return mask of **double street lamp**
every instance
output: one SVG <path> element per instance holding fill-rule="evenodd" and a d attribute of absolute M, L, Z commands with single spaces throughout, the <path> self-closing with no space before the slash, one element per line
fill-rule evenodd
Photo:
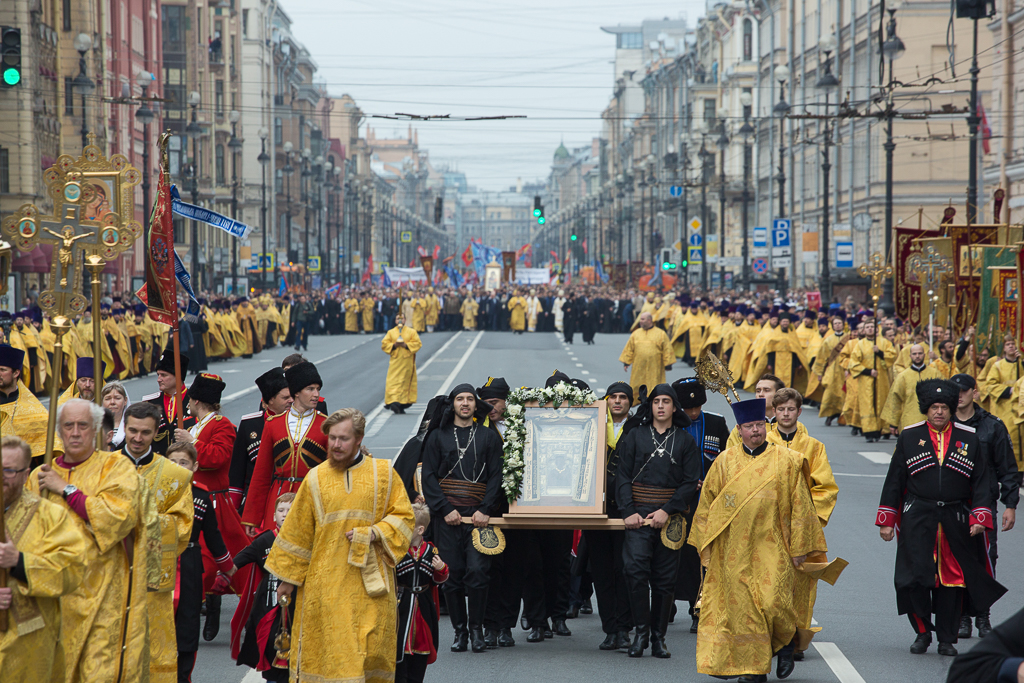
<path fill-rule="evenodd" d="M 785 101 L 785 86 L 790 77 L 790 69 L 783 63 L 774 68 L 774 76 L 779 85 L 779 99 L 773 108 L 773 114 L 779 118 L 779 144 L 778 153 L 779 157 L 777 178 L 779 195 L 778 218 L 784 218 L 786 213 L 785 208 L 785 183 L 786 179 L 784 168 L 785 144 L 785 119 L 791 108 L 790 104 Z M 780 289 L 784 289 L 784 269 L 779 268 L 778 273 Z"/>

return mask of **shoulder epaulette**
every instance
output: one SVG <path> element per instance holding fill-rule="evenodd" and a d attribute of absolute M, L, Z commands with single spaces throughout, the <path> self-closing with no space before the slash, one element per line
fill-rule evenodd
<path fill-rule="evenodd" d="M 926 424 L 926 421 L 920 421 L 920 422 L 909 425 L 907 425 L 904 429 L 904 430 L 912 428 L 921 426 Z"/>
<path fill-rule="evenodd" d="M 141 401 L 149 401 L 160 397 L 161 396 L 161 392 L 156 392 L 142 397 Z"/>
<path fill-rule="evenodd" d="M 252 413 L 241 416 L 240 421 L 259 418 L 264 415 L 262 411 L 258 411 L 253 413 Z"/>
<path fill-rule="evenodd" d="M 273 415 L 268 415 L 266 418 L 266 422 L 268 423 L 273 420 L 281 417 L 285 415 L 287 415 L 287 411 L 286 413 L 282 413 Z"/>
<path fill-rule="evenodd" d="M 958 422 L 954 422 L 954 426 L 958 428 L 972 433 L 976 432 L 976 428 Z"/>
<path fill-rule="evenodd" d="M 225 419 L 223 415 L 218 414 L 214 416 L 213 420 L 216 421 L 220 421 Z"/>

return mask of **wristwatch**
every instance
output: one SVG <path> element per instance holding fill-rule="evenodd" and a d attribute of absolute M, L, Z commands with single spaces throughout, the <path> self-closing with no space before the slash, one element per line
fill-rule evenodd
<path fill-rule="evenodd" d="M 63 489 L 62 496 L 66 501 L 69 496 L 78 491 L 77 487 L 73 485 L 69 484 Z"/>

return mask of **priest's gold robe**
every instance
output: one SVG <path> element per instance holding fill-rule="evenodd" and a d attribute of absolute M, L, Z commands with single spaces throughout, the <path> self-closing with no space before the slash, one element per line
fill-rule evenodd
<path fill-rule="evenodd" d="M 814 371 L 815 364 L 823 343 L 824 339 L 816 329 L 811 336 L 807 336 L 806 333 L 801 337 L 801 331 L 808 329 L 802 326 L 797 328 L 798 336 L 805 342 L 805 354 L 811 364 L 806 392 L 804 396 L 805 400 L 814 401 L 820 403 L 824 392 L 824 387 L 820 382 L 818 375 Z"/>
<path fill-rule="evenodd" d="M 768 366 L 772 367 L 771 373 L 781 379 L 786 386 L 794 388 L 802 393 L 807 389 L 807 373 L 810 368 L 810 364 L 792 326 L 788 332 L 783 332 L 781 325 L 772 329 L 769 325 L 753 344 L 750 353 L 750 368 L 745 376 L 745 390 L 752 392 L 759 378 L 768 371 Z"/>
<path fill-rule="evenodd" d="M 227 345 L 222 328 L 220 326 L 215 313 L 210 308 L 203 306 L 202 311 L 205 315 L 207 322 L 207 332 L 203 333 L 203 340 L 208 358 L 219 358 L 224 357 L 227 352 Z M 166 347 L 160 346 L 161 350 Z"/>
<path fill-rule="evenodd" d="M 369 296 L 367 296 L 360 300 L 360 309 L 362 316 L 362 330 L 368 333 L 372 333 L 374 329 L 374 318 L 373 314 L 375 302 L 373 298 Z"/>
<path fill-rule="evenodd" d="M 526 310 L 527 328 L 531 333 L 536 331 L 537 320 L 538 316 L 542 309 L 540 301 L 536 296 L 530 296 L 526 298 L 527 307 Z"/>
<path fill-rule="evenodd" d="M 177 683 L 177 646 L 173 597 L 176 583 L 178 557 L 186 548 L 190 539 L 194 509 L 191 487 L 192 472 L 176 465 L 160 454 L 154 454 L 151 463 L 137 467 L 138 472 L 146 481 L 154 501 L 160 546 L 157 550 L 159 561 L 159 587 L 147 593 L 150 637 L 150 683 Z"/>
<path fill-rule="evenodd" d="M 924 421 L 925 417 L 920 411 L 916 391 L 917 384 L 921 381 L 929 379 L 945 379 L 941 371 L 931 364 L 919 371 L 910 367 L 898 375 L 892 385 L 882 411 L 881 418 L 885 424 L 897 427 L 900 431 L 909 426 Z"/>
<path fill-rule="evenodd" d="M 798 626 L 799 609 L 795 601 L 796 571 L 791 558 L 828 550 L 804 473 L 803 456 L 769 442 L 766 451 L 753 458 L 741 447 L 728 448 L 716 458 L 705 479 L 687 543 L 697 548 L 707 572 L 704 583 L 696 656 L 698 672 L 717 676 L 762 675 L 771 671 L 772 655 L 793 639 Z"/>
<path fill-rule="evenodd" d="M 639 317 L 644 313 L 652 313 L 652 319 L 656 311 L 653 294 L 648 294 L 642 306 L 639 311 L 634 311 L 634 321 L 631 327 L 631 332 L 639 327 Z"/>
<path fill-rule="evenodd" d="M 292 683 L 324 683 L 328 681 L 391 683 L 394 677 L 397 638 L 396 593 L 393 570 L 408 548 L 415 522 L 405 488 L 389 462 L 364 454 L 359 462 L 344 471 L 326 462 L 310 470 L 300 486 L 295 500 L 266 561 L 266 569 L 284 581 L 297 586 L 295 614 L 291 632 L 290 671 Z M 354 532 L 352 541 L 345 537 L 348 531 Z M 377 539 L 370 543 L 371 527 Z"/>
<path fill-rule="evenodd" d="M 632 366 L 630 381 L 634 397 L 634 404 L 639 403 L 639 390 L 641 386 L 646 386 L 649 393 L 657 385 L 666 382 L 666 367 L 672 365 L 676 360 L 675 352 L 665 332 L 659 328 L 653 327 L 648 330 L 639 328 L 632 332 L 620 356 L 620 363 Z"/>
<path fill-rule="evenodd" d="M 711 316 L 704 338 L 697 354 L 698 359 L 705 349 L 713 351 L 720 359 L 722 356 L 721 343 L 726 330 L 725 324 L 731 324 L 731 321 L 726 320 L 725 323 L 717 314 Z"/>
<path fill-rule="evenodd" d="M 244 350 L 243 355 L 249 356 L 258 353 L 262 350 L 262 345 L 258 337 L 256 330 L 256 324 L 255 312 L 252 306 L 247 302 L 240 303 L 234 313 L 234 316 L 240 331 L 244 346 Z"/>
<path fill-rule="evenodd" d="M 425 324 L 429 326 L 434 326 L 437 324 L 440 311 L 440 301 L 437 295 L 431 292 L 424 298 L 425 304 Z"/>
<path fill-rule="evenodd" d="M 91 319 L 82 318 L 75 326 L 77 331 L 76 344 L 76 357 L 94 357 L 93 342 L 93 327 Z M 102 359 L 105 364 L 104 374 L 106 379 L 113 379 L 114 368 L 113 355 L 105 335 L 101 333 L 100 342 Z M 67 336 L 65 336 L 64 345 L 67 346 Z"/>
<path fill-rule="evenodd" d="M 10 538 L 23 555 L 27 585 L 9 575 L 7 585 L 13 591 L 13 608 L 7 611 L 8 627 L 6 633 L 0 633 L 0 670 L 4 681 L 19 682 L 62 683 L 64 679 L 64 650 L 61 635 L 61 597 L 70 594 L 80 586 L 84 575 L 88 540 L 75 525 L 67 519 L 69 512 L 25 489 L 5 513 L 5 523 Z"/>
<path fill-rule="evenodd" d="M 467 296 L 460 307 L 460 311 L 463 317 L 463 327 L 468 330 L 472 330 L 476 329 L 476 317 L 478 313 L 479 306 L 476 300 L 472 296 Z"/>
<path fill-rule="evenodd" d="M 688 310 L 680 317 L 671 333 L 670 341 L 674 347 L 674 352 L 677 357 L 696 360 L 703 344 L 705 334 L 709 321 L 707 315 L 699 311 L 695 313 Z"/>
<path fill-rule="evenodd" d="M 1017 412 L 1016 408 L 1019 398 L 1013 395 L 1013 389 L 1024 374 L 1022 370 L 1022 362 L 1020 358 L 1015 362 L 1003 358 L 992 365 L 986 378 L 982 391 L 988 395 L 990 407 L 989 412 L 1001 419 L 1008 429 L 1012 446 L 1019 470 L 1024 470 L 1021 447 L 1021 427 L 1017 423 Z"/>
<path fill-rule="evenodd" d="M 131 376 L 132 368 L 132 357 L 127 338 L 121 330 L 112 316 L 108 316 L 102 319 L 101 328 L 102 332 L 107 338 L 109 344 L 112 339 L 111 349 L 115 366 L 116 379 L 126 379 Z"/>
<path fill-rule="evenodd" d="M 876 338 L 867 338 L 859 340 L 854 346 L 851 352 L 849 366 L 851 377 L 856 379 L 859 422 L 859 426 L 864 433 L 881 431 L 884 426 L 881 415 L 891 384 L 890 373 L 891 367 L 896 357 L 896 348 L 882 336 Z M 878 357 L 872 348 L 877 345 L 882 355 Z M 870 373 L 873 369 L 878 374 L 873 378 Z"/>
<path fill-rule="evenodd" d="M 510 313 L 510 329 L 514 331 L 525 331 L 526 299 L 521 296 L 514 296 L 509 299 L 506 305 Z"/>
<path fill-rule="evenodd" d="M 820 401 L 819 417 L 831 417 L 839 415 L 843 411 L 845 372 L 842 366 L 841 352 L 832 358 L 835 348 L 840 345 L 844 346 L 848 340 L 847 336 L 838 337 L 833 334 L 823 341 L 817 353 L 812 370 L 814 377 L 818 379 L 823 389 Z"/>
<path fill-rule="evenodd" d="M 856 377 L 849 371 L 851 353 L 860 340 L 852 337 L 846 344 L 840 355 L 840 365 L 844 374 L 846 391 L 843 404 L 842 418 L 848 426 L 860 428 L 860 408 L 858 396 L 859 385 Z"/>
<path fill-rule="evenodd" d="M 227 346 L 227 352 L 230 357 L 240 357 L 246 354 L 246 341 L 237 319 L 233 313 L 229 312 L 223 312 L 218 317 L 218 321 L 221 327 Z"/>
<path fill-rule="evenodd" d="M 151 521 L 146 519 L 148 488 L 129 460 L 120 452 L 95 451 L 89 458 L 71 468 L 52 462 L 54 471 L 85 494 L 88 523 L 69 507 L 59 494 L 47 491 L 41 495 L 65 511 L 71 527 L 87 539 L 86 566 L 82 586 L 62 599 L 62 639 L 65 655 L 66 683 L 132 683 L 148 680 L 149 662 L 148 616 L 146 592 L 150 583 L 148 537 L 144 530 Z M 38 469 L 30 475 L 26 488 L 39 495 Z M 125 538 L 132 542 L 132 561 L 125 550 Z"/>
<path fill-rule="evenodd" d="M 426 331 L 426 301 L 422 297 L 412 298 L 413 315 L 412 313 L 411 325 L 418 333 Z"/>
<path fill-rule="evenodd" d="M 786 447 L 802 455 L 805 462 L 804 475 L 818 519 L 822 527 L 826 526 L 837 502 L 838 488 L 823 443 L 809 435 L 805 426 L 798 421 L 797 432 L 788 443 L 782 438 L 776 422 L 768 427 L 767 440 L 782 447 Z M 814 635 L 821 628 L 812 625 L 813 609 L 816 598 L 817 580 L 797 571 L 795 579 L 795 592 L 794 599 L 797 612 L 797 626 L 800 638 L 796 649 L 802 652 L 806 649 Z M 824 562 L 828 559 L 822 553 L 807 560 L 813 562 Z"/>
<path fill-rule="evenodd" d="M 747 369 L 747 363 L 751 346 L 761 331 L 761 325 L 745 321 L 738 326 L 729 362 L 729 368 L 732 375 L 734 385 L 738 387 L 745 386 L 744 374 Z"/>
<path fill-rule="evenodd" d="M 358 324 L 359 316 L 359 300 L 353 296 L 344 300 L 345 328 L 346 333 L 357 333 L 359 330 Z"/>
<path fill-rule="evenodd" d="M 422 346 L 418 333 L 411 327 L 404 325 L 400 328 L 396 325 L 388 331 L 382 341 L 382 350 L 390 356 L 385 389 L 385 404 L 415 404 L 418 395 L 416 364 L 415 356 Z M 399 337 L 404 341 L 407 347 L 396 347 Z"/>
<path fill-rule="evenodd" d="M 33 458 L 41 458 L 45 455 L 48 415 L 48 411 L 20 380 L 18 386 L 18 397 L 15 402 L 0 405 L 0 434 L 15 434 L 27 442 L 31 449 Z M 54 456 L 64 452 L 60 437 L 55 435 L 54 448 Z"/>
<path fill-rule="evenodd" d="M 12 325 L 9 332 L 10 345 L 25 352 L 22 371 L 22 379 L 27 385 L 40 392 L 44 389 L 49 372 L 49 365 L 39 332 L 35 329 L 31 323 L 27 323 L 20 328 L 16 325 Z M 36 353 L 36 364 L 32 364 L 30 358 L 30 349 Z"/>

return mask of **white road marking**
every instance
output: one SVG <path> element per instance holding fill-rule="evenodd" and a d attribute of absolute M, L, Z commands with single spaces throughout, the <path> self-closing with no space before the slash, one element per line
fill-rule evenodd
<path fill-rule="evenodd" d="M 864 678 L 861 676 L 835 643 L 827 642 L 815 642 L 812 643 L 818 652 L 832 670 L 841 683 L 866 683 Z"/>
<path fill-rule="evenodd" d="M 251 669 L 243 678 L 240 683 L 262 683 L 264 680 L 261 673 L 255 669 Z"/>
<path fill-rule="evenodd" d="M 589 375 L 590 373 L 588 371 L 584 370 L 580 372 L 584 375 Z"/>
<path fill-rule="evenodd" d="M 575 363 L 576 367 L 583 367 L 583 365 L 584 364 L 576 362 L 578 363 Z"/>
<path fill-rule="evenodd" d="M 851 473 L 833 472 L 833 476 L 848 476 L 852 477 L 873 478 L 883 478 L 887 475 L 879 474 L 859 474 Z"/>
<path fill-rule="evenodd" d="M 892 458 L 892 453 L 882 452 L 858 452 L 858 454 L 866 458 L 876 464 L 889 465 Z"/>

